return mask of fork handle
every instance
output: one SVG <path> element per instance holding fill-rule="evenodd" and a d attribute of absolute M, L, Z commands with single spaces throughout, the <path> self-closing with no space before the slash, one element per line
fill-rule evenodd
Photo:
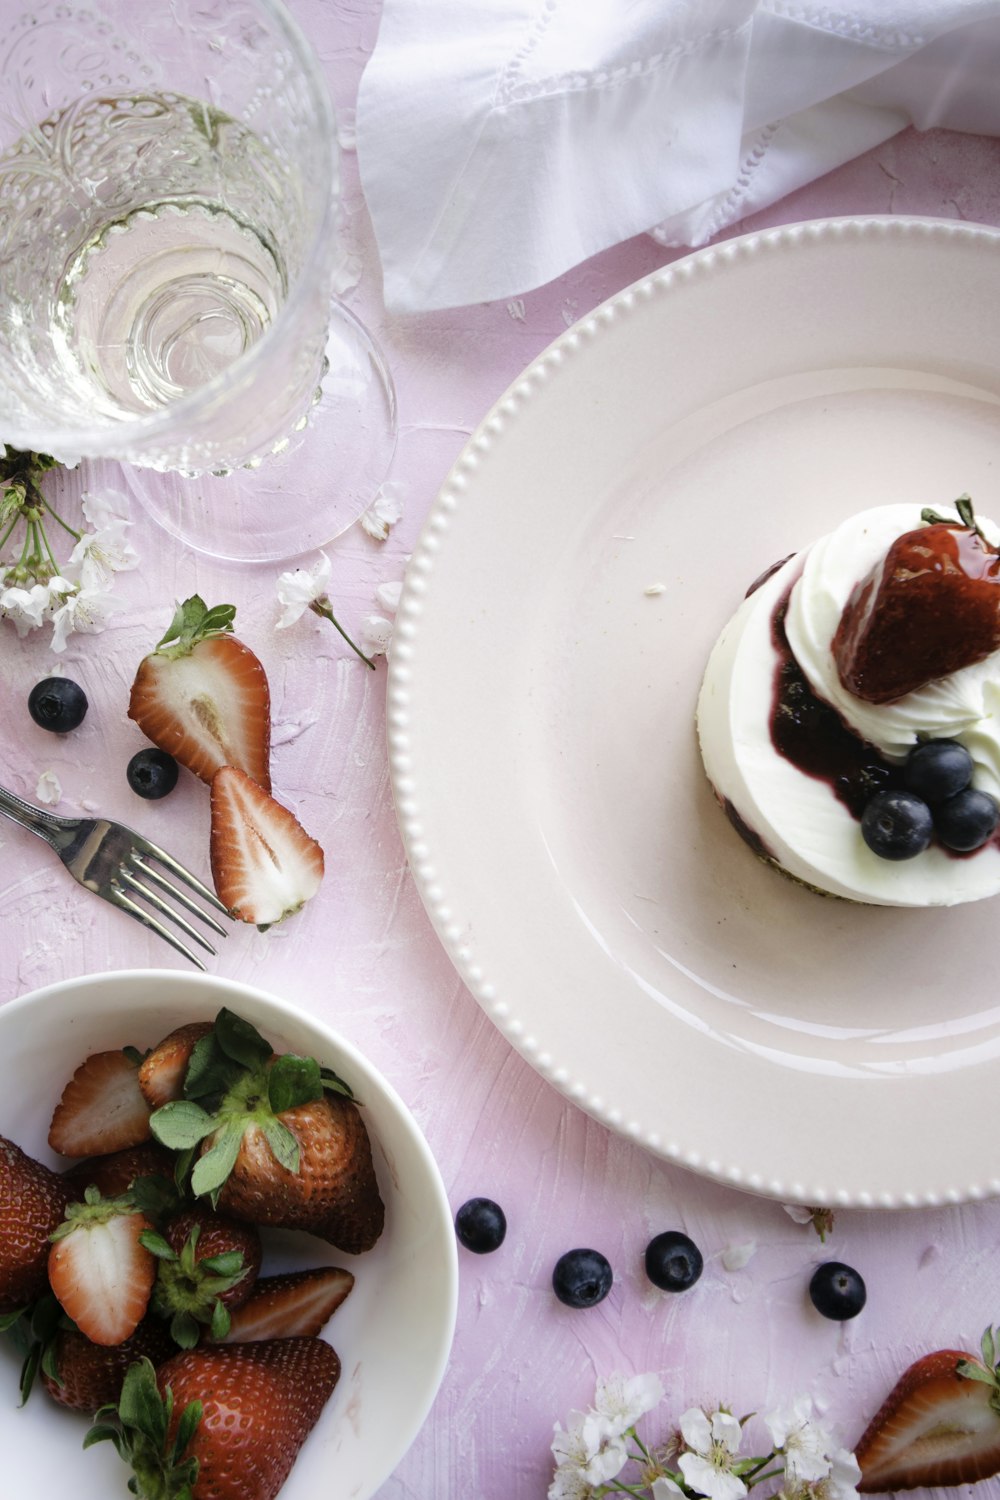
<path fill-rule="evenodd" d="M 65 833 L 75 820 L 69 820 L 47 812 L 26 802 L 5 788 L 0 787 L 0 813 L 26 829 L 35 833 L 50 843 L 54 837 Z"/>

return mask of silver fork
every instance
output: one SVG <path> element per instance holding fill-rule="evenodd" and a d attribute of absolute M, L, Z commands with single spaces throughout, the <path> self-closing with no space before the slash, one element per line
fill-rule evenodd
<path fill-rule="evenodd" d="M 216 950 L 158 891 L 164 892 L 220 936 L 227 936 L 225 928 L 178 886 L 165 878 L 150 862 L 154 860 L 216 911 L 228 915 L 226 908 L 206 886 L 167 853 L 124 825 L 103 819 L 63 818 L 38 808 L 0 787 L 0 813 L 45 840 L 80 884 L 122 910 L 153 931 L 203 971 L 205 965 L 171 930 L 131 898 L 136 895 L 169 920 L 203 949 L 214 955 Z"/>

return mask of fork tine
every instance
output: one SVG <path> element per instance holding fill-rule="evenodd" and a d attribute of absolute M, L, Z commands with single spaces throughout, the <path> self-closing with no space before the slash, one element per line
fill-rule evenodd
<path fill-rule="evenodd" d="M 156 859 L 177 878 L 193 890 L 215 910 L 228 916 L 228 910 L 215 894 L 195 876 L 164 850 L 142 837 L 135 836 L 134 845 L 139 854 L 144 854 Z"/>
<path fill-rule="evenodd" d="M 218 935 L 224 937 L 228 936 L 226 929 L 209 913 L 204 911 L 187 893 L 169 881 L 150 865 L 146 863 L 140 854 L 133 854 L 130 863 L 132 867 L 141 870 L 145 876 L 194 915 L 198 917 Z"/>
<path fill-rule="evenodd" d="M 112 886 L 105 898 L 112 904 L 131 915 L 143 925 L 155 932 L 177 951 L 186 957 L 200 970 L 205 971 L 205 966 L 195 954 L 162 924 L 135 903 L 117 886 Z"/>
<path fill-rule="evenodd" d="M 185 917 L 173 908 L 151 889 L 146 886 L 131 873 L 128 868 L 123 866 L 119 871 L 116 878 L 124 883 L 133 891 L 162 915 L 172 921 L 189 938 L 214 956 L 216 951 L 208 941 L 187 921 Z"/>

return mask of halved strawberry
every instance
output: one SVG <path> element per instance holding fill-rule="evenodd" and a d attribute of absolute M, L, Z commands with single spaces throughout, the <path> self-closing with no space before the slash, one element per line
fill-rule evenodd
<path fill-rule="evenodd" d="M 858 1490 L 867 1493 L 927 1487 L 964 1485 L 1000 1473 L 1000 1379 L 992 1330 L 983 1335 L 983 1361 L 956 1350 L 941 1350 L 923 1357 L 907 1369 L 865 1431 L 855 1450 L 862 1475 Z"/>
<path fill-rule="evenodd" d="M 14 1143 L 0 1136 L 0 1315 L 11 1313 L 35 1301 L 45 1290 L 50 1235 L 62 1220 L 71 1191 L 61 1177 L 27 1155 Z"/>
<path fill-rule="evenodd" d="M 105 1155 L 137 1145 L 149 1138 L 150 1108 L 143 1097 L 138 1082 L 139 1056 L 130 1049 L 92 1054 L 79 1067 L 65 1089 L 53 1115 L 48 1140 L 53 1150 L 70 1157 Z"/>
<path fill-rule="evenodd" d="M 355 1278 L 349 1271 L 334 1267 L 282 1274 L 259 1279 L 244 1305 L 232 1313 L 230 1330 L 221 1343 L 241 1343 L 289 1337 L 318 1335 L 325 1324 L 351 1291 Z"/>
<path fill-rule="evenodd" d="M 127 1197 L 104 1200 L 96 1189 L 89 1186 L 83 1203 L 69 1204 L 64 1221 L 53 1234 L 47 1267 L 51 1289 L 65 1312 L 89 1340 L 100 1345 L 119 1345 L 133 1334 L 147 1311 L 157 1269 L 153 1255 L 140 1243 L 140 1237 L 151 1228 L 147 1219 L 135 1209 Z"/>
<path fill-rule="evenodd" d="M 294 1338 L 231 1346 L 208 1345 L 173 1356 L 156 1373 L 148 1359 L 135 1363 L 126 1376 L 118 1409 L 102 1408 L 83 1445 L 112 1440 L 121 1456 L 132 1463 L 138 1478 L 129 1483 L 136 1493 L 160 1496 L 189 1496 L 191 1500 L 274 1500 L 340 1376 L 340 1361 L 334 1350 L 321 1339 Z"/>
<path fill-rule="evenodd" d="M 184 1078 L 195 1044 L 213 1028 L 210 1022 L 191 1022 L 176 1028 L 147 1054 L 139 1069 L 139 1086 L 150 1107 L 154 1109 L 182 1095 Z"/>
<path fill-rule="evenodd" d="M 210 860 L 216 892 L 234 918 L 266 927 L 299 910 L 317 891 L 325 871 L 322 847 L 307 834 L 292 813 L 272 798 L 251 777 L 233 766 L 225 766 L 214 775 L 211 786 Z"/>
<path fill-rule="evenodd" d="M 226 604 L 209 610 L 199 596 L 193 596 L 179 606 L 167 632 L 152 653 L 141 661 L 132 688 L 128 713 L 153 743 L 174 757 L 207 783 L 223 765 L 237 766 L 269 792 L 270 788 L 270 701 L 268 683 L 262 664 L 250 649 L 230 634 L 236 609 Z"/>

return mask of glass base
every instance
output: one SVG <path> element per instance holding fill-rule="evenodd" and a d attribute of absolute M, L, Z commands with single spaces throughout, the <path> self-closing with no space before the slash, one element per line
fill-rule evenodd
<path fill-rule="evenodd" d="M 253 465 L 226 474 L 191 477 L 122 465 L 122 475 L 130 493 L 166 532 L 192 550 L 217 558 L 248 563 L 287 560 L 326 545 L 355 523 L 374 499 L 393 459 L 397 432 L 395 388 L 385 358 L 369 332 L 342 303 L 333 302 L 326 354 L 327 367 L 317 399 L 299 426 L 277 450 Z"/>

